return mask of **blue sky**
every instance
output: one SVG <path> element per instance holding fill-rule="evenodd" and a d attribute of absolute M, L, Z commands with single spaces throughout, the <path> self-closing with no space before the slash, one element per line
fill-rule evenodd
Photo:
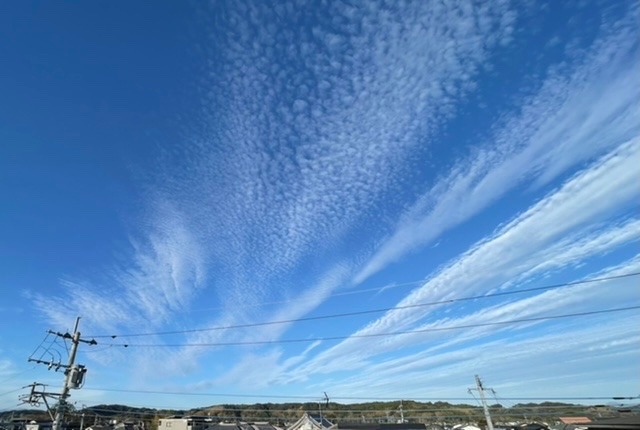
<path fill-rule="evenodd" d="M 82 336 L 97 336 L 98 346 L 82 345 L 78 359 L 89 368 L 85 387 L 71 394 L 77 404 L 122 403 L 155 407 L 187 407 L 222 403 L 288 400 L 286 396 L 346 398 L 465 398 L 476 373 L 504 399 L 637 395 L 640 390 L 640 315 L 638 308 L 548 320 L 543 317 L 640 307 L 639 276 L 619 277 L 640 272 L 640 72 L 638 9 L 633 1 L 456 1 L 441 2 L 181 2 L 1 3 L 0 8 L 0 144 L 0 409 L 14 408 L 21 387 L 35 380 L 60 386 L 62 375 L 27 362 L 28 356 L 65 358 L 65 344 L 44 338 L 47 330 L 70 331 L 78 314 Z M 612 279 L 511 294 L 494 295 L 596 278 Z M 310 318 L 386 308 L 384 311 L 321 319 Z"/>

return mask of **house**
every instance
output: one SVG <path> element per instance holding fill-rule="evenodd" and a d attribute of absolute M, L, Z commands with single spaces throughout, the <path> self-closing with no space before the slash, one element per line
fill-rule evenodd
<path fill-rule="evenodd" d="M 513 426 L 514 430 L 549 430 L 549 428 L 547 425 L 538 423 L 523 423 L 525 424 L 520 424 L 514 427 Z"/>
<path fill-rule="evenodd" d="M 208 417 L 196 416 L 190 417 L 176 417 L 160 419 L 158 423 L 158 430 L 284 430 L 279 427 L 270 424 L 266 422 L 257 422 L 253 423 L 241 422 L 218 422 Z"/>
<path fill-rule="evenodd" d="M 473 425 L 457 425 L 452 427 L 455 430 L 482 430 L 478 427 Z"/>
<path fill-rule="evenodd" d="M 273 425 L 266 422 L 253 422 L 255 423 L 237 422 L 232 423 L 224 422 L 219 422 L 217 423 L 210 423 L 206 429 L 207 430 L 282 430 L 281 428 Z"/>
<path fill-rule="evenodd" d="M 95 424 L 91 426 L 85 428 L 85 430 L 112 430 L 112 427 L 108 425 L 100 424 Z"/>
<path fill-rule="evenodd" d="M 337 425 L 332 423 L 325 418 L 319 415 L 312 415 L 307 412 L 305 412 L 302 417 L 293 424 L 286 429 L 289 430 L 322 430 L 333 429 L 337 428 Z"/>
<path fill-rule="evenodd" d="M 207 428 L 207 430 L 254 430 L 252 426 L 246 423 L 235 423 L 220 422 L 216 423 L 211 423 Z"/>
<path fill-rule="evenodd" d="M 411 423 L 405 422 L 403 423 L 339 423 L 337 426 L 338 429 L 343 430 L 426 430 L 425 424 L 421 423 Z"/>
<path fill-rule="evenodd" d="M 587 417 L 581 416 L 577 416 L 579 417 L 559 417 L 559 421 L 560 420 L 562 424 L 569 425 L 581 425 L 586 424 L 591 422 L 591 420 Z"/>
<path fill-rule="evenodd" d="M 31 421 L 25 425 L 25 429 L 28 430 L 51 430 L 54 424 L 50 421 L 42 422 L 33 421 Z"/>
<path fill-rule="evenodd" d="M 426 430 L 425 424 L 404 422 L 405 423 L 366 423 L 356 422 L 352 423 L 346 422 L 335 424 L 320 415 L 313 415 L 306 412 L 297 422 L 287 428 L 287 430 L 368 430 Z"/>
<path fill-rule="evenodd" d="M 158 430 L 205 430 L 205 429 L 209 423 L 205 422 L 206 417 L 183 417 L 179 418 L 167 418 L 159 419 L 158 426 Z"/>
<path fill-rule="evenodd" d="M 255 422 L 250 426 L 252 426 L 252 430 L 283 430 L 283 429 L 267 422 Z"/>
<path fill-rule="evenodd" d="M 633 414 L 635 415 L 624 416 L 616 418 L 594 421 L 587 424 L 584 426 L 589 430 L 640 430 L 640 415 Z"/>

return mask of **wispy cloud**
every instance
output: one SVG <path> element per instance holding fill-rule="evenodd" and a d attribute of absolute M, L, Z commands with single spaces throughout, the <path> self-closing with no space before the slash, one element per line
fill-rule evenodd
<path fill-rule="evenodd" d="M 611 236 L 618 236 L 618 228 L 614 227 L 608 231 L 598 231 L 593 237 L 572 243 L 567 243 L 565 247 L 552 247 L 558 239 L 585 229 L 590 230 L 590 225 L 603 221 L 616 209 L 629 205 L 638 198 L 638 176 L 632 167 L 640 163 L 640 146 L 636 140 L 622 145 L 596 162 L 593 166 L 581 172 L 491 236 L 474 246 L 466 253 L 438 272 L 422 286 L 399 302 L 401 306 L 451 298 L 460 293 L 475 294 L 528 271 L 532 275 L 536 267 L 542 269 L 536 254 L 544 252 L 549 261 L 555 261 L 558 266 L 573 263 L 565 257 L 584 252 L 583 242 L 600 244 L 589 249 L 589 253 L 600 253 L 606 250 L 607 242 L 614 248 L 623 242 L 610 241 Z M 415 337 L 381 340 L 373 351 L 366 348 L 367 340 L 359 338 L 352 338 L 324 351 L 291 374 L 308 375 L 313 372 L 324 373 L 346 368 L 362 367 L 366 358 L 415 344 Z M 359 335 L 407 329 L 430 315 L 421 308 L 392 310 L 355 333 Z M 636 240 L 636 222 L 627 222 L 626 226 L 625 241 Z M 556 306 L 561 302 L 554 300 L 549 303 Z M 557 255 L 550 254 L 555 249 Z"/>
<path fill-rule="evenodd" d="M 53 303 L 40 296 L 39 307 L 57 324 L 71 312 L 85 314 L 90 330 L 170 325 L 169 316 L 186 310 L 196 297 L 202 298 L 207 284 L 206 300 L 221 305 L 226 311 L 208 323 L 248 321 L 253 317 L 239 309 L 269 299 L 297 297 L 310 305 L 294 310 L 275 311 L 274 316 L 301 315 L 321 303 L 326 295 L 342 284 L 317 282 L 323 274 L 345 269 L 333 248 L 364 216 L 364 212 L 407 181 L 405 163 L 433 128 L 456 112 L 455 104 L 473 88 L 474 79 L 492 49 L 510 38 L 517 17 L 507 1 L 482 5 L 462 1 L 436 5 L 415 3 L 404 9 L 388 9 L 373 1 L 357 9 L 338 2 L 317 10 L 280 5 L 229 4 L 210 48 L 213 79 L 205 81 L 202 117 L 191 123 L 186 143 L 169 155 L 145 189 L 147 209 L 141 228 L 133 228 L 132 253 L 100 279 L 74 283 L 74 289 Z M 319 266 L 314 261 L 319 255 L 328 263 Z"/>
<path fill-rule="evenodd" d="M 469 375 L 475 372 L 485 375 L 501 396 L 512 396 L 526 391 L 532 395 L 547 396 L 550 389 L 558 395 L 575 395 L 575 386 L 586 380 L 600 379 L 604 372 L 609 377 L 618 377 L 633 370 L 627 366 L 608 366 L 614 359 L 621 363 L 625 357 L 636 359 L 638 354 L 633 345 L 639 340 L 638 331 L 632 327 L 638 323 L 638 315 L 627 315 L 612 321 L 598 320 L 598 326 L 588 328 L 580 323 L 562 326 L 562 330 L 550 330 L 534 335 L 489 340 L 480 344 L 469 344 L 455 349 L 439 351 L 428 350 L 399 359 L 391 359 L 379 364 L 370 365 L 367 371 L 376 375 L 375 386 L 370 385 L 372 381 L 360 374 L 332 386 L 335 393 L 348 393 L 352 395 L 364 395 L 377 392 L 395 392 L 399 396 L 408 392 L 416 396 L 424 395 L 424 387 L 428 385 L 430 396 L 462 396 L 465 388 L 473 383 Z M 569 388 L 565 390 L 558 386 L 558 375 L 563 375 Z M 623 392 L 634 386 L 635 382 L 631 382 L 618 388 Z M 543 375 L 554 375 L 554 377 L 545 379 Z M 536 385 L 533 391 L 528 385 Z"/>
<path fill-rule="evenodd" d="M 315 308 L 327 298 L 330 293 L 345 283 L 352 272 L 346 267 L 336 266 L 319 278 L 318 283 L 292 297 L 293 306 L 284 306 L 275 310 L 246 315 L 236 309 L 228 310 L 212 324 L 208 319 L 201 323 L 203 327 L 214 325 L 223 326 L 255 322 L 256 320 L 289 321 L 303 316 Z M 269 325 L 232 330 L 207 330 L 186 335 L 184 340 L 188 343 L 206 343 L 242 341 L 247 342 L 269 339 L 276 339 L 292 327 L 293 322 Z M 221 348 L 211 351 L 184 347 L 172 351 L 169 357 L 162 353 L 155 353 L 151 352 L 145 356 L 140 365 L 143 370 L 141 378 L 150 377 L 160 369 L 173 373 L 177 371 L 183 373 L 193 370 L 199 358 L 215 355 Z M 255 373 L 237 369 L 237 366 L 250 366 L 251 358 L 245 358 L 230 372 L 238 377 L 242 375 L 242 379 L 237 379 L 238 384 L 253 377 Z M 287 358 L 287 362 L 290 366 L 302 360 L 312 348 L 319 344 L 315 343 L 296 357 Z M 273 361 L 282 356 L 281 352 L 268 353 L 263 359 Z M 248 357 L 256 357 L 256 353 L 251 349 L 246 349 Z M 263 371 L 271 367 L 257 366 L 256 369 Z M 225 376 L 218 381 L 225 381 L 231 377 Z M 263 376 L 262 380 L 266 383 L 270 379 Z M 162 343 L 163 339 L 157 339 L 158 343 Z"/>
<path fill-rule="evenodd" d="M 639 304 L 640 300 L 636 279 L 627 278 L 592 284 L 577 285 L 487 307 L 468 314 L 463 309 L 457 315 L 424 324 L 418 327 L 424 329 L 461 325 L 478 327 L 457 331 L 422 333 L 393 338 L 388 342 L 377 342 L 374 349 L 361 344 L 359 351 L 341 351 L 344 355 L 335 358 L 333 369 L 345 369 L 340 365 L 343 360 L 357 365 L 351 376 L 329 384 L 334 395 L 367 396 L 384 393 L 401 397 L 408 394 L 419 396 L 426 385 L 430 387 L 430 396 L 459 396 L 462 392 L 454 392 L 470 382 L 470 373 L 479 372 L 487 375 L 500 386 L 513 390 L 524 389 L 523 379 L 541 385 L 535 392 L 542 396 L 547 395 L 550 388 L 556 390 L 557 378 L 531 380 L 530 375 L 561 375 L 573 384 L 604 371 L 602 364 L 612 360 L 620 360 L 621 365 L 612 373 L 629 372 L 634 369 L 621 363 L 634 363 L 640 353 L 634 348 L 640 333 L 635 327 L 638 319 L 638 312 L 629 312 L 614 316 L 604 315 L 591 315 L 588 325 L 581 319 L 487 327 L 480 325 L 501 320 L 590 310 L 595 305 L 601 308 Z M 601 275 L 625 273 L 640 270 L 640 260 L 637 256 L 618 267 L 610 267 Z M 281 383 L 288 381 L 303 382 L 311 368 L 304 366 L 300 374 L 289 369 Z M 388 354 L 409 347 L 406 353 Z M 371 361 L 372 355 L 382 354 L 379 360 Z M 332 367 L 314 370 L 332 372 Z"/>
<path fill-rule="evenodd" d="M 640 79 L 635 71 L 639 69 L 637 27 L 631 14 L 623 20 L 602 28 L 600 37 L 584 55 L 584 59 L 560 66 L 554 65 L 539 91 L 524 102 L 518 112 L 507 117 L 481 149 L 452 168 L 451 172 L 434 185 L 405 215 L 392 234 L 381 246 L 355 278 L 357 284 L 408 253 L 436 239 L 443 233 L 470 219 L 510 191 L 528 182 L 538 187 L 549 182 L 570 168 L 638 135 L 640 131 Z"/>
<path fill-rule="evenodd" d="M 390 10 L 373 1 L 357 9 L 337 2 L 318 12 L 287 7 L 247 6 L 230 7 L 223 47 L 223 67 L 212 84 L 216 89 L 210 107 L 219 116 L 220 103 L 226 103 L 217 130 L 206 129 L 197 140 L 193 157 L 205 160 L 197 165 L 193 181 L 175 185 L 187 193 L 191 211 L 206 230 L 224 231 L 225 253 L 214 256 L 241 273 L 232 280 L 235 288 L 262 299 L 260 281 L 298 270 L 299 265 L 310 265 L 311 255 L 328 257 L 331 248 L 384 196 L 407 180 L 405 162 L 413 150 L 420 148 L 426 133 L 455 111 L 455 101 L 466 94 L 491 47 L 510 34 L 515 17 L 506 2 L 480 6 L 464 1 L 441 5 L 411 4 L 405 9 Z"/>
<path fill-rule="evenodd" d="M 154 223 L 144 242 L 132 240 L 131 245 L 135 251 L 132 259 L 115 266 L 89 280 L 73 281 L 64 279 L 60 282 L 66 293 L 56 296 L 28 293 L 33 299 L 36 306 L 47 316 L 51 323 L 58 327 L 69 327 L 73 322 L 73 315 L 82 315 L 82 331 L 95 334 L 107 332 L 118 333 L 125 328 L 157 326 L 166 322 L 169 317 L 187 309 L 196 294 L 204 285 L 205 274 L 202 251 L 196 238 L 183 227 L 176 212 L 165 206 L 162 211 L 164 223 Z M 170 219 L 170 225 L 165 224 Z"/>
<path fill-rule="evenodd" d="M 547 275 L 550 271 L 564 269 L 569 266 L 578 266 L 584 264 L 589 258 L 602 255 L 615 250 L 621 246 L 635 242 L 640 241 L 640 219 L 630 219 L 617 224 L 613 222 L 608 227 L 604 228 L 600 225 L 594 226 L 595 232 L 584 235 L 571 235 L 546 248 L 531 256 L 531 259 L 538 260 L 536 265 L 519 276 L 504 284 L 503 288 L 535 275 Z"/>
<path fill-rule="evenodd" d="M 335 2 L 322 9 L 298 8 L 283 2 L 275 5 L 231 3 L 216 18 L 216 33 L 205 47 L 211 69 L 202 86 L 202 114 L 185 124 L 185 141 L 170 151 L 144 185 L 144 209 L 131 229 L 130 251 L 99 275 L 85 279 L 64 278 L 60 296 L 31 295 L 37 308 L 56 326 L 68 327 L 70 315 L 83 315 L 85 332 L 144 332 L 164 328 L 183 329 L 301 318 L 320 306 L 338 289 L 361 283 L 412 251 L 437 240 L 445 232 L 468 221 L 514 190 L 540 200 L 501 226 L 429 277 L 397 304 L 407 305 L 512 287 L 514 282 L 528 282 L 614 251 L 638 240 L 639 221 L 630 212 L 638 200 L 640 153 L 640 88 L 637 31 L 632 15 L 602 26 L 594 44 L 568 62 L 550 67 L 540 87 L 494 125 L 479 149 L 454 162 L 450 173 L 441 175 L 417 201 L 411 193 L 398 197 L 421 171 L 433 134 L 455 115 L 493 54 L 511 41 L 518 18 L 509 1 L 477 2 L 463 0 L 437 3 L 413 2 L 403 9 L 391 9 L 373 1 L 356 8 Z M 599 350 L 589 333 L 609 344 L 623 345 L 616 353 L 634 355 L 622 342 L 636 335 L 617 324 L 635 317 L 620 317 L 592 330 L 572 325 L 572 341 L 561 346 L 559 335 L 534 332 L 541 324 L 522 326 L 535 335 L 530 340 L 491 338 L 511 329 L 476 329 L 448 338 L 429 334 L 383 339 L 372 349 L 369 342 L 354 338 L 338 343 L 313 343 L 307 349 L 245 348 L 242 359 L 217 363 L 219 349 L 208 351 L 186 348 L 148 352 L 129 358 L 132 385 L 145 384 L 159 373 L 166 375 L 166 386 L 173 383 L 170 377 L 202 371 L 193 387 L 239 384 L 256 387 L 305 381 L 312 377 L 347 370 L 357 372 L 335 389 L 366 393 L 366 384 L 375 389 L 392 386 L 400 368 L 406 372 L 405 394 L 418 393 L 419 385 L 431 381 L 437 389 L 444 375 L 452 377 L 466 365 L 485 366 L 496 354 L 477 354 L 476 344 L 506 349 L 505 362 L 524 360 L 520 347 L 538 351 L 549 341 L 555 354 L 568 354 L 575 349 L 593 348 L 591 367 L 609 352 Z M 508 315 L 540 315 L 567 307 L 586 310 L 599 296 L 598 287 L 591 285 L 504 302 L 492 302 L 485 308 L 450 309 L 449 314 L 410 309 L 389 312 L 354 333 L 361 334 L 493 321 Z M 295 327 L 291 323 L 240 330 L 210 331 L 144 339 L 152 343 L 279 339 Z M 433 341 L 427 352 L 398 357 L 396 353 Z M 196 316 L 190 311 L 196 302 L 199 308 L 216 307 L 218 311 Z M 382 238 L 401 207 L 406 207 L 388 238 Z M 610 304 L 636 297 L 626 292 L 601 302 Z M 439 369 L 441 376 L 416 377 L 431 365 Z M 294 304 L 259 308 L 260 304 L 287 300 Z M 377 241 L 381 244 L 372 256 L 366 246 Z M 107 360 L 113 352 L 108 350 L 95 360 Z M 364 373 L 380 376 L 375 385 Z"/>

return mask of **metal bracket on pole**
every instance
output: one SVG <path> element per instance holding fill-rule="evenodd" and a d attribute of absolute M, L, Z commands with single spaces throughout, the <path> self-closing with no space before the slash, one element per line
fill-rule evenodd
<path fill-rule="evenodd" d="M 45 386 L 42 384 L 38 384 L 34 382 L 31 386 L 31 393 L 27 396 L 22 396 L 21 400 L 34 405 L 39 405 L 40 399 L 44 402 L 46 406 L 53 423 L 52 430 L 61 430 L 65 412 L 67 405 L 67 399 L 70 395 L 70 390 L 80 388 L 83 384 L 86 371 L 86 367 L 82 365 L 76 365 L 75 362 L 79 344 L 84 343 L 91 345 L 98 345 L 94 339 L 89 340 L 81 339 L 81 335 L 78 330 L 80 317 L 77 317 L 75 323 L 73 334 L 50 331 L 48 333 L 62 338 L 71 340 L 71 349 L 69 353 L 68 364 L 63 364 L 58 362 L 29 358 L 28 361 L 46 365 L 50 369 L 54 368 L 57 372 L 60 368 L 64 368 L 65 381 L 61 393 L 48 393 L 44 391 L 35 391 L 36 386 Z M 55 412 L 55 417 L 47 401 L 47 396 L 58 399 Z"/>
<path fill-rule="evenodd" d="M 488 430 L 494 430 L 493 425 L 488 406 L 486 402 L 485 392 L 488 391 L 494 392 L 493 389 L 488 389 L 484 387 L 480 378 L 478 375 L 475 375 L 476 387 L 475 389 L 469 389 L 469 393 L 473 390 L 477 390 L 479 394 L 483 409 L 486 421 L 487 421 L 487 426 Z"/>

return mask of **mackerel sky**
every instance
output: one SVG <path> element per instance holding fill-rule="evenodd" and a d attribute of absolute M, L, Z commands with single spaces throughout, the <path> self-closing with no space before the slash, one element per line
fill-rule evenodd
<path fill-rule="evenodd" d="M 22 386 L 37 381 L 59 388 L 63 374 L 26 361 L 29 357 L 65 362 L 69 345 L 46 331 L 70 331 L 78 315 L 83 338 L 96 339 L 98 346 L 81 345 L 78 360 L 89 368 L 84 389 L 72 392 L 71 401 L 86 405 L 113 403 L 157 407 L 188 407 L 224 403 L 289 401 L 299 396 L 313 400 L 327 392 L 334 401 L 380 398 L 467 399 L 476 373 L 509 405 L 517 398 L 558 398 L 633 396 L 640 392 L 640 208 L 640 11 L 635 1 L 373 1 L 266 1 L 162 2 L 140 1 L 50 2 L 4 1 L 0 7 L 0 410 L 16 407 Z"/>

